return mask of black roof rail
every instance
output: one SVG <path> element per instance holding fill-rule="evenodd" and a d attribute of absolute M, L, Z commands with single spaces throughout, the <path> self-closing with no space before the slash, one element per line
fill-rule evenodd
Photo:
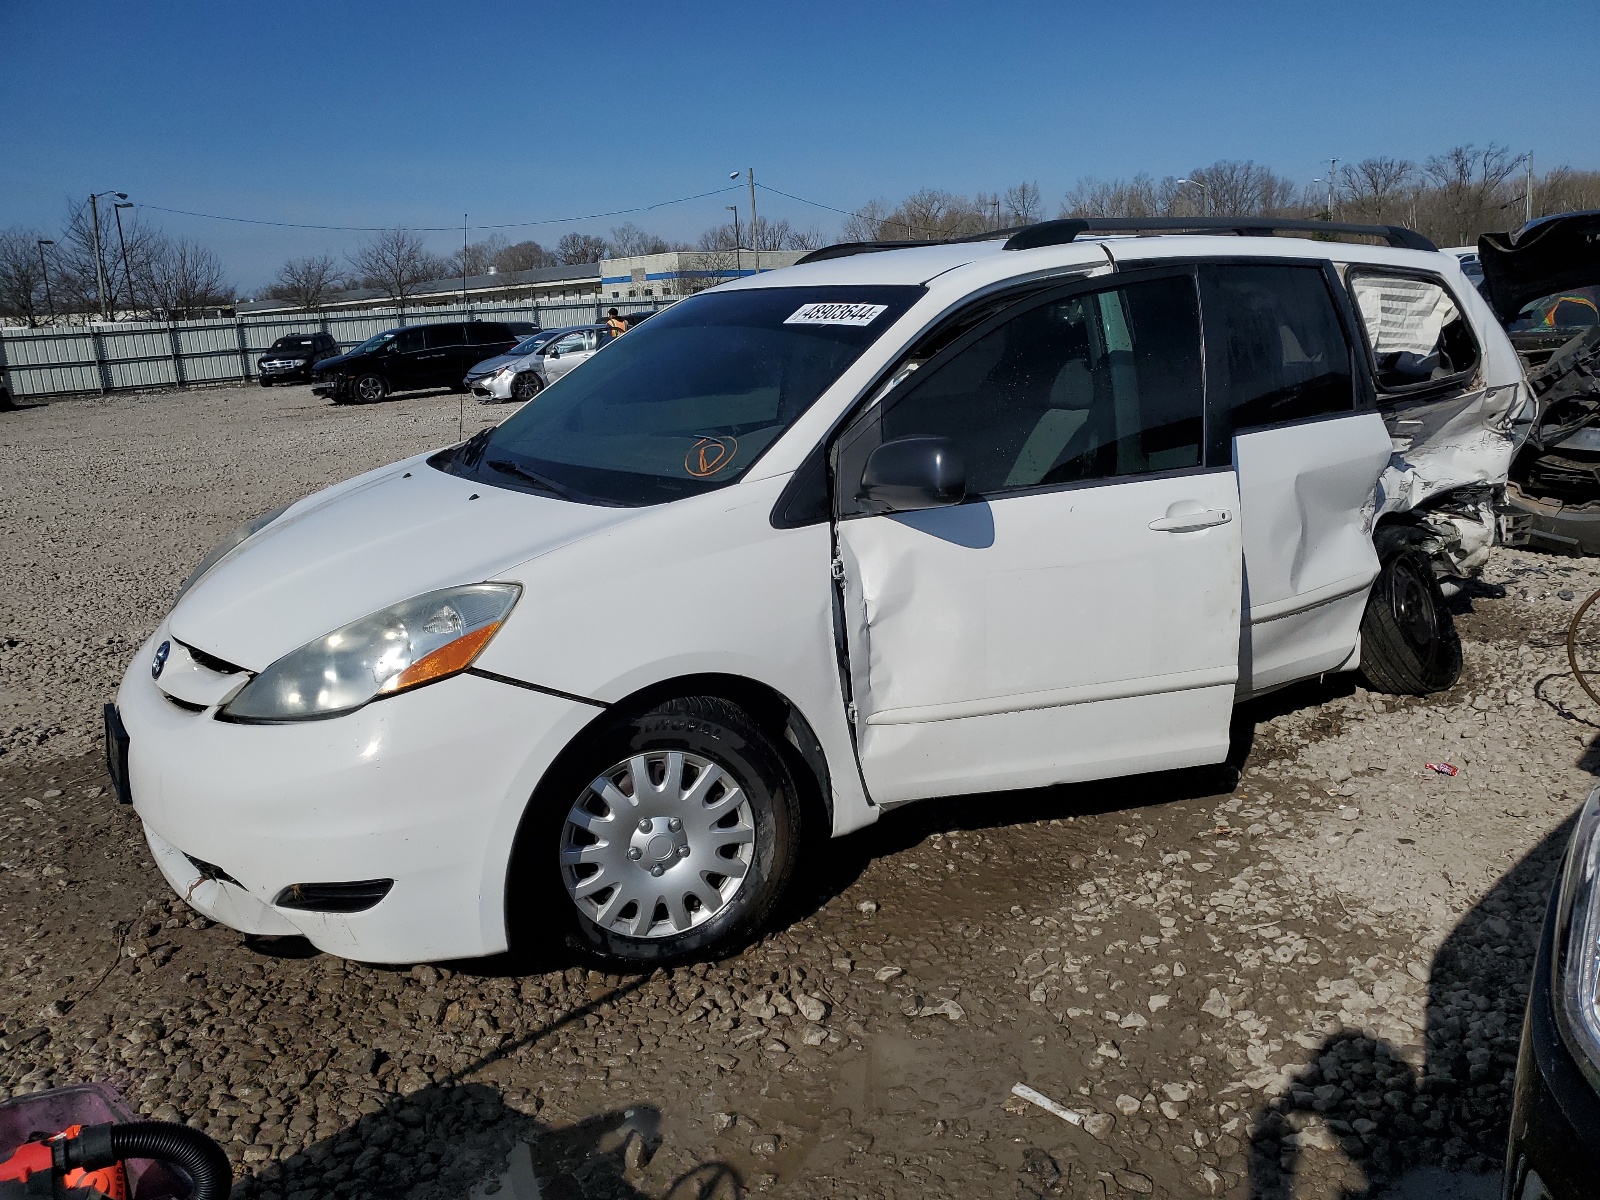
<path fill-rule="evenodd" d="M 797 260 L 795 265 L 824 261 L 867 253 L 907 248 L 946 244 L 938 240 L 883 240 L 839 243 L 811 251 Z"/>
<path fill-rule="evenodd" d="M 1104 218 L 1090 217 L 1053 220 L 1027 226 L 1010 236 L 1003 249 L 1018 250 L 1070 243 L 1083 234 L 1121 233 L 1212 232 L 1249 236 L 1288 232 L 1304 234 L 1344 234 L 1377 238 L 1394 247 L 1436 252 L 1437 247 L 1423 235 L 1402 226 L 1357 224 L 1297 218 L 1243 217 L 1143 218 Z"/>

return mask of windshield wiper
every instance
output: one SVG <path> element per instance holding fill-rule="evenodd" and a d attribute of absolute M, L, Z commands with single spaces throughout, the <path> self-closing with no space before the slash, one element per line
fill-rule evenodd
<path fill-rule="evenodd" d="M 533 485 L 546 493 L 575 503 L 598 504 L 608 503 L 566 487 L 508 460 L 497 459 L 489 460 L 487 465 L 502 473 L 515 476 Z"/>

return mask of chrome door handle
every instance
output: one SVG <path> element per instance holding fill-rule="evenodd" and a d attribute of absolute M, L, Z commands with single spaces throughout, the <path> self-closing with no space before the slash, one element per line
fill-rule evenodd
<path fill-rule="evenodd" d="M 1232 520 L 1232 513 L 1226 510 L 1205 509 L 1195 512 L 1165 517 L 1151 522 L 1148 526 L 1151 530 L 1165 532 L 1188 532 L 1228 523 Z"/>

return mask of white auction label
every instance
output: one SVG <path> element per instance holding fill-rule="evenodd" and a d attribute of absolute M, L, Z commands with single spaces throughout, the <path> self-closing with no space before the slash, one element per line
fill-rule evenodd
<path fill-rule="evenodd" d="M 837 302 L 820 302 L 803 305 L 785 320 L 784 324 L 799 324 L 864 326 L 869 324 L 887 309 L 887 305 Z"/>

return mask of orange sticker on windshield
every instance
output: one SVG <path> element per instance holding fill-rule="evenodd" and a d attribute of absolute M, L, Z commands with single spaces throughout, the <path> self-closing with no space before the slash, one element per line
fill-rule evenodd
<path fill-rule="evenodd" d="M 685 469 L 691 476 L 706 477 L 715 474 L 729 465 L 737 452 L 738 444 L 734 437 L 700 437 L 685 458 Z"/>

